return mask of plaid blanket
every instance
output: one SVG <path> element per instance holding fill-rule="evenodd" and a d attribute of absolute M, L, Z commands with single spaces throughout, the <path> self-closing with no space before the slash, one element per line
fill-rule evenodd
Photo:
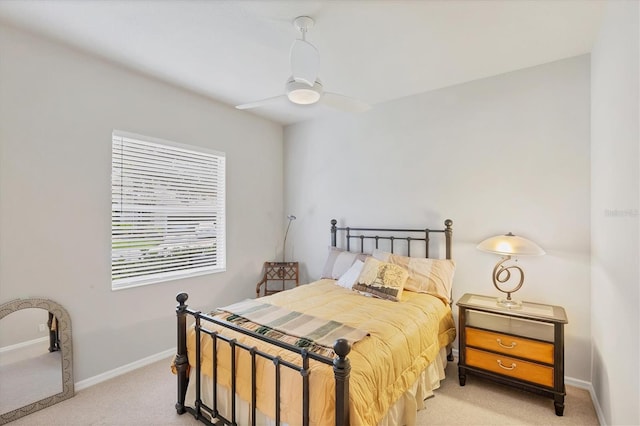
<path fill-rule="evenodd" d="M 303 348 L 327 357 L 334 357 L 333 345 L 337 339 L 344 338 L 352 345 L 370 333 L 335 321 L 319 318 L 299 312 L 291 311 L 281 307 L 265 303 L 252 299 L 247 299 L 241 302 L 217 309 L 211 316 L 236 324 L 241 327 L 280 341 Z"/>

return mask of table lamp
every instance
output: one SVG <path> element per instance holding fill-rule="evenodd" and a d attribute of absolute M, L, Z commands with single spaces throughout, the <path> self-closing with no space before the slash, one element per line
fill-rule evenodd
<path fill-rule="evenodd" d="M 544 255 L 545 251 L 535 243 L 527 239 L 515 235 L 510 233 L 489 238 L 478 244 L 477 249 L 491 253 L 499 254 L 504 256 L 495 266 L 493 272 L 493 283 L 496 288 L 507 295 L 506 299 L 499 298 L 497 304 L 510 309 L 519 308 L 522 302 L 511 299 L 511 295 L 522 287 L 524 280 L 524 271 L 517 265 L 506 266 L 502 265 L 514 256 L 533 255 Z M 513 288 L 507 289 L 502 288 L 501 285 L 508 283 L 511 277 L 511 270 L 517 270 L 520 276 L 519 282 Z"/>

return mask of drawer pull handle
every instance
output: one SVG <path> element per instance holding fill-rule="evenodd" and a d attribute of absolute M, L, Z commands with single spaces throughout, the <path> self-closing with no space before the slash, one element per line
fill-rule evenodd
<path fill-rule="evenodd" d="M 502 360 L 497 360 L 498 365 L 502 368 L 506 370 L 514 370 L 516 368 L 516 364 L 514 363 L 512 363 L 510 367 L 504 366 L 501 361 Z"/>
<path fill-rule="evenodd" d="M 515 347 L 517 344 L 516 342 L 512 342 L 510 346 L 504 345 L 499 337 L 498 339 L 497 337 L 497 343 L 502 347 L 507 349 L 511 349 Z"/>

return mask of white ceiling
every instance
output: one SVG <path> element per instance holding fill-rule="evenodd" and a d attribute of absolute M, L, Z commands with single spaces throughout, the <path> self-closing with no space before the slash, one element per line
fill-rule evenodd
<path fill-rule="evenodd" d="M 590 52 L 604 9 L 604 2 L 595 0 L 414 0 L 289 1 L 157 0 L 0 0 L 0 19 L 58 39 L 113 61 L 231 105 L 236 105 L 282 94 L 289 74 L 289 47 L 299 34 L 291 23 L 296 16 L 309 15 L 316 21 L 307 38 L 320 52 L 320 76 L 326 90 L 357 98 L 374 105 L 414 94 Z M 299 106 L 284 100 L 278 104 L 251 111 L 285 125 L 334 112 L 323 105 Z"/>

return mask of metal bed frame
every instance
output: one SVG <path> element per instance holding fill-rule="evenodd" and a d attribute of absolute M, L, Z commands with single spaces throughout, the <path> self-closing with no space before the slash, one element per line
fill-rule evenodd
<path fill-rule="evenodd" d="M 283 343 L 191 309 L 185 304 L 189 296 L 185 293 L 179 293 L 176 298 L 178 304 L 176 309 L 177 319 L 177 352 L 174 362 L 177 378 L 177 402 L 175 407 L 178 414 L 189 412 L 198 420 L 207 425 L 237 425 L 236 412 L 236 397 L 231 397 L 231 419 L 225 418 L 219 411 L 217 405 L 217 349 L 220 341 L 230 346 L 231 386 L 230 393 L 236 395 L 236 351 L 245 351 L 251 355 L 251 368 L 252 392 L 250 404 L 252 412 L 251 419 L 252 425 L 256 425 L 256 358 L 261 357 L 271 361 L 275 366 L 275 424 L 280 426 L 280 384 L 281 368 L 287 368 L 299 372 L 302 382 L 303 395 L 302 422 L 304 426 L 309 425 L 309 360 L 312 359 L 332 367 L 335 379 L 335 426 L 349 426 L 349 379 L 351 367 L 347 356 L 352 348 L 346 340 L 338 339 L 333 346 L 336 357 L 330 358 L 313 353 L 299 347 Z M 425 249 L 425 257 L 429 257 L 430 234 L 435 233 L 445 234 L 445 259 L 451 259 L 452 221 L 448 219 L 444 221 L 445 229 L 411 229 L 389 228 L 338 227 L 335 218 L 331 222 L 331 245 L 336 248 L 338 231 L 345 231 L 346 250 L 350 252 L 351 240 L 360 241 L 360 252 L 364 254 L 365 240 L 373 240 L 377 250 L 380 240 L 389 240 L 392 253 L 396 241 L 407 242 L 407 255 L 410 255 L 412 242 L 423 242 Z M 207 328 L 206 324 L 214 324 L 290 351 L 300 356 L 300 364 L 291 363 L 251 346 L 246 345 Z M 201 400 L 201 339 L 202 333 L 209 335 L 213 341 L 212 349 L 213 369 L 213 406 L 209 407 Z M 195 321 L 196 342 L 195 407 L 186 406 L 185 401 L 189 377 L 189 364 L 187 356 L 187 315 L 191 315 Z M 398 237 L 388 233 L 398 233 L 406 236 Z M 451 360 L 450 352 L 447 359 Z"/>

